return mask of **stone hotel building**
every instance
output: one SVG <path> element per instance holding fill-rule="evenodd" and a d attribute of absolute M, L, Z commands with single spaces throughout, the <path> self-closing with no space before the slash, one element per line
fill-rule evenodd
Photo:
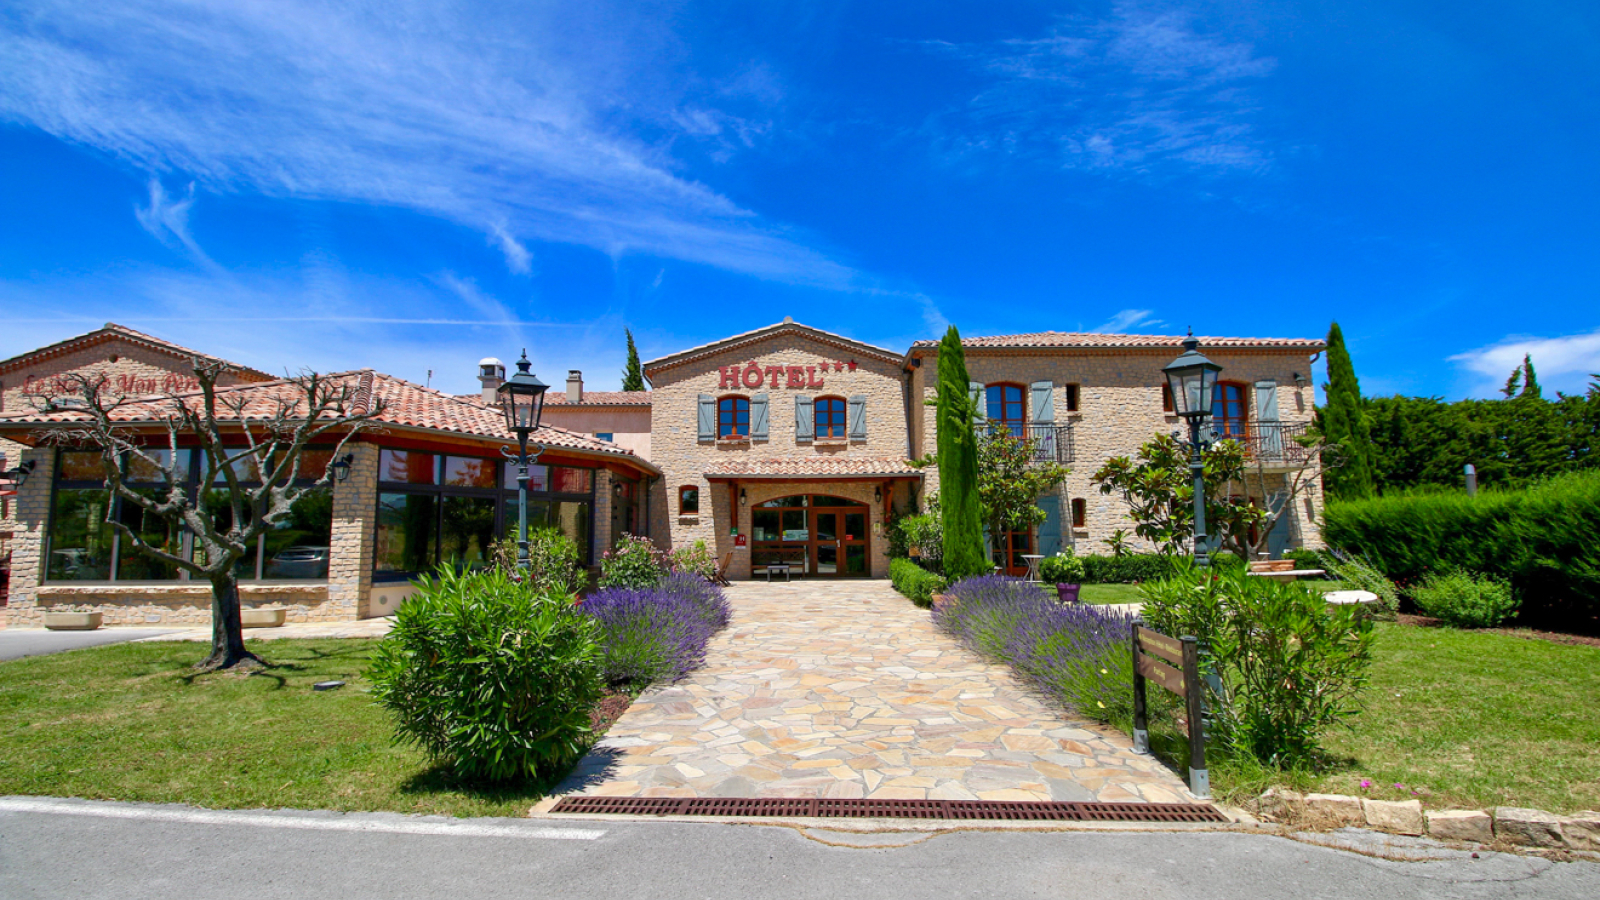
<path fill-rule="evenodd" d="M 938 341 L 919 341 L 902 352 L 786 321 L 646 362 L 649 392 L 586 392 L 578 370 L 548 392 L 538 441 L 547 448 L 534 471 L 531 518 L 572 535 L 590 566 L 627 531 L 675 548 L 704 541 L 735 579 L 762 577 L 779 565 L 795 578 L 887 577 L 887 522 L 937 489 L 937 470 L 908 464 L 934 450 Z M 351 619 L 389 614 L 410 594 L 415 577 L 440 565 L 483 566 L 490 544 L 515 526 L 515 473 L 499 452 L 514 443 L 492 401 L 505 367 L 493 357 L 480 363 L 481 393 L 456 397 L 367 369 L 335 374 L 364 398 L 385 401 L 380 427 L 354 440 L 352 476 L 306 501 L 240 565 L 245 605 L 287 608 L 290 621 Z M 108 515 L 141 530 L 157 526 L 108 501 L 92 456 L 43 439 L 83 414 L 48 402 L 68 373 L 104 375 L 112 388 L 132 396 L 183 391 L 193 379 L 193 360 L 222 361 L 114 324 L 0 363 L 0 469 L 30 468 L 21 485 L 0 481 L 0 566 L 10 571 L 6 615 L 12 625 L 36 625 L 46 610 L 99 611 L 108 624 L 204 622 L 209 616 L 209 588 L 124 550 Z M 1097 553 L 1115 529 L 1131 527 L 1118 496 L 1099 494 L 1089 477 L 1107 458 L 1131 453 L 1153 434 L 1178 430 L 1160 369 L 1181 351 L 1178 337 L 1047 332 L 965 339 L 964 350 L 973 392 L 988 423 L 1038 439 L 1038 454 L 1072 469 L 1060 492 L 1038 499 L 1046 521 L 1031 531 L 992 537 L 998 563 L 1014 573 L 1024 571 L 1023 556 L 1068 547 Z M 1314 416 L 1310 366 L 1324 343 L 1305 339 L 1200 338 L 1203 351 L 1224 368 L 1215 399 L 1215 429 L 1245 442 L 1258 473 L 1251 500 L 1280 504 L 1301 434 Z M 1292 547 L 1321 545 L 1315 526 L 1323 498 L 1314 486 L 1279 521 L 1267 544 L 1275 556 Z M 228 363 L 228 389 L 269 400 L 287 386 L 266 373 Z M 127 428 L 159 436 L 147 405 L 125 410 Z M 175 551 L 187 552 L 183 533 L 162 536 Z"/>

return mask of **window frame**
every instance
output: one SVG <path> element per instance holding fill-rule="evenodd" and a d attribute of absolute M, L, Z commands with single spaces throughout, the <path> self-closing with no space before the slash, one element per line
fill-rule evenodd
<path fill-rule="evenodd" d="M 825 395 L 817 397 L 813 400 L 813 441 L 827 443 L 845 443 L 849 441 L 849 403 L 847 398 L 837 395 Z M 837 425 L 830 421 L 826 426 L 823 421 L 823 404 L 837 404 Z M 831 420 L 834 414 L 831 410 L 827 414 Z M 828 430 L 829 434 L 824 434 L 824 429 Z M 835 429 L 838 433 L 832 434 Z"/>
<path fill-rule="evenodd" d="M 1249 437 L 1250 393 L 1250 386 L 1244 382 L 1230 381 L 1218 381 L 1214 387 L 1210 418 L 1210 427 L 1223 439 L 1243 440 Z M 1218 415 L 1219 409 L 1225 411 L 1229 402 L 1237 402 L 1240 414 L 1236 417 Z M 1228 389 L 1237 389 L 1238 397 L 1236 401 L 1230 401 L 1225 397 Z M 1231 422 L 1237 422 L 1238 428 L 1236 432 L 1228 430 L 1227 424 Z"/>
<path fill-rule="evenodd" d="M 991 425 L 998 423 L 1009 430 L 1017 437 L 1025 436 L 1030 421 L 1029 408 L 1030 390 L 1028 386 L 1013 382 L 996 382 L 985 385 L 985 422 Z M 995 412 L 995 407 L 990 394 L 999 388 L 1001 398 L 999 416 Z M 1015 418 L 1006 417 L 1007 406 L 1016 406 L 1019 415 Z M 1018 393 L 1015 401 L 1006 399 L 1006 391 L 1013 389 Z"/>
<path fill-rule="evenodd" d="M 678 491 L 679 517 L 699 516 L 700 496 L 700 484 L 686 484 L 680 486 Z M 693 510 L 686 508 L 685 499 L 690 492 L 694 492 Z"/>
<path fill-rule="evenodd" d="M 1081 387 L 1079 383 L 1073 382 L 1069 382 L 1064 385 L 1064 401 L 1067 413 L 1076 413 L 1080 412 L 1081 399 Z"/>
<path fill-rule="evenodd" d="M 1087 506 L 1085 498 L 1072 498 L 1070 502 L 1070 510 L 1071 528 L 1076 529 L 1087 529 Z"/>
<path fill-rule="evenodd" d="M 717 430 L 716 441 L 750 441 L 750 396 L 730 393 L 717 398 Z M 744 420 L 742 426 L 744 430 L 742 434 L 738 432 L 741 403 Z M 725 411 L 724 406 L 731 403 L 731 408 Z M 731 417 L 731 421 L 726 421 L 726 417 Z M 733 429 L 730 433 L 727 428 Z"/>

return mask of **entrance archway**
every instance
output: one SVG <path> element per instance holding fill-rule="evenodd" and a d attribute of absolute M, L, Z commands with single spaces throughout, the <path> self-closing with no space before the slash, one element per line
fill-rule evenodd
<path fill-rule="evenodd" d="M 752 575 L 765 574 L 768 564 L 787 563 L 794 574 L 816 577 L 870 577 L 870 508 L 866 503 L 834 496 L 809 494 L 780 497 L 757 504 L 751 511 L 752 537 L 751 549 Z"/>

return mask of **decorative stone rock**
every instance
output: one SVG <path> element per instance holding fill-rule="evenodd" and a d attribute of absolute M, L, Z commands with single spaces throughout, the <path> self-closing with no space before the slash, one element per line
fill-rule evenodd
<path fill-rule="evenodd" d="M 1581 811 L 1565 819 L 1562 828 L 1567 845 L 1573 849 L 1600 852 L 1600 811 Z"/>
<path fill-rule="evenodd" d="M 1386 801 L 1363 799 L 1361 802 L 1366 824 L 1373 829 L 1395 834 L 1422 836 L 1425 831 L 1425 824 L 1420 802 L 1416 800 L 1402 801 Z"/>
<path fill-rule="evenodd" d="M 1365 816 L 1360 798 L 1346 795 L 1339 795 L 1312 793 L 1305 796 L 1304 800 L 1306 813 L 1309 817 L 1342 826 L 1360 826 L 1365 820 Z"/>
<path fill-rule="evenodd" d="M 1442 811 L 1427 811 L 1425 815 L 1428 835 L 1437 839 L 1481 843 L 1488 843 L 1494 839 L 1493 820 L 1488 813 L 1478 810 L 1446 810 Z"/>
<path fill-rule="evenodd" d="M 285 623 L 287 610 L 279 608 L 280 609 L 249 609 L 241 610 L 241 627 L 246 628 L 279 627 Z"/>
<path fill-rule="evenodd" d="M 1517 845 L 1550 848 L 1557 848 L 1565 846 L 1562 832 L 1563 818 L 1544 811 L 1524 808 L 1498 807 L 1493 810 L 1495 834 L 1498 838 Z"/>
<path fill-rule="evenodd" d="M 103 614 L 99 612 L 49 612 L 44 614 L 44 625 L 49 630 L 95 630 L 101 627 Z"/>
<path fill-rule="evenodd" d="M 1270 788 L 1259 797 L 1257 802 L 1258 812 L 1263 818 L 1274 821 L 1287 821 L 1297 818 L 1304 808 L 1304 797 L 1300 792 Z"/>

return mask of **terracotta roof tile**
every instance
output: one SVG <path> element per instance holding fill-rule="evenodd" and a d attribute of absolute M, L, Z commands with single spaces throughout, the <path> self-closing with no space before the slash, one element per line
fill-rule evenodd
<path fill-rule="evenodd" d="M 1179 348 L 1186 337 L 1178 335 L 1137 335 L 1047 331 L 1034 333 L 972 337 L 962 338 L 963 348 Z M 1317 350 L 1325 348 L 1325 342 L 1318 339 L 1227 337 L 1198 337 L 1201 348 L 1290 348 Z M 921 340 L 913 343 L 912 350 L 936 348 L 940 342 L 936 340 Z"/>
<path fill-rule="evenodd" d="M 646 362 L 642 365 L 648 378 L 651 372 L 680 365 L 745 345 L 769 339 L 780 334 L 789 333 L 799 334 L 827 345 L 897 363 L 902 358 L 897 352 L 786 319 L 783 322 L 724 338 Z"/>
<path fill-rule="evenodd" d="M 704 474 L 709 477 L 769 478 L 788 477 L 822 477 L 921 476 L 920 470 L 911 467 L 905 459 L 894 457 L 854 457 L 853 456 L 827 456 L 753 459 L 732 459 L 715 463 Z"/>
<path fill-rule="evenodd" d="M 652 403 L 652 391 L 594 391 L 584 390 L 580 406 L 629 406 L 648 407 Z M 570 406 L 565 391 L 552 390 L 546 393 L 546 406 Z"/>

